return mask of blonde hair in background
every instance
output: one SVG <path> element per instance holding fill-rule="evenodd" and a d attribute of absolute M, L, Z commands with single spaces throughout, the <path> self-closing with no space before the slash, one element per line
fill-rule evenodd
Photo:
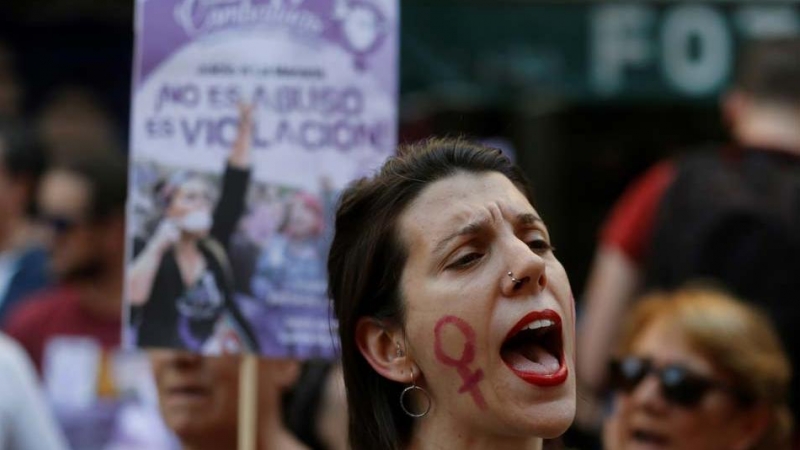
<path fill-rule="evenodd" d="M 735 385 L 753 396 L 756 405 L 765 405 L 772 415 L 770 424 L 761 440 L 754 446 L 752 450 L 775 450 L 789 447 L 793 420 L 787 404 L 788 389 L 792 374 L 791 365 L 777 334 L 767 316 L 757 309 L 736 299 L 719 289 L 695 284 L 669 293 L 659 292 L 648 295 L 638 302 L 631 312 L 623 329 L 617 355 L 629 354 L 635 342 L 645 329 L 656 320 L 666 319 L 678 326 L 693 349 L 699 353 L 732 378 Z"/>

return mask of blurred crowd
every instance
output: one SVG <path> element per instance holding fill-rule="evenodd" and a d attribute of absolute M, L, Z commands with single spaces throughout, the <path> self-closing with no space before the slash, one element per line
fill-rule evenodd
<path fill-rule="evenodd" d="M 86 86 L 56 86 L 42 108 L 30 118 L 22 115 L 24 84 L 17 73 L 13 49 L 0 44 L 0 298 L 0 449 L 203 449 L 236 448 L 239 369 L 238 357 L 204 358 L 176 351 L 136 352 L 121 350 L 123 276 L 128 166 L 123 144 L 110 113 Z M 261 361 L 258 370 L 258 440 L 263 448 L 341 449 L 346 447 L 346 408 L 340 370 L 335 362 L 314 361 L 303 364 L 288 360 Z M 249 191 L 262 208 L 248 212 L 238 228 L 234 245 L 259 249 L 281 232 L 288 239 L 320 234 L 323 208 L 315 196 L 258 184 Z M 158 191 L 170 177 L 141 166 L 134 173 L 137 188 Z M 153 217 L 152 195 L 132 195 L 133 217 Z M 154 223 L 143 221 L 140 227 L 133 223 L 136 234 L 151 234 Z"/>
<path fill-rule="evenodd" d="M 800 315 L 794 304 L 800 293 L 800 40 L 776 39 L 756 45 L 741 59 L 739 72 L 720 106 L 733 141 L 660 162 L 637 179 L 613 207 L 601 231 L 592 270 L 578 305 L 578 419 L 564 440 L 547 443 L 553 447 L 625 449 L 647 444 L 659 448 L 743 450 L 799 448 L 792 417 L 798 415 L 798 382 L 792 371 L 800 359 L 800 346 L 792 330 Z M 206 358 L 178 351 L 133 352 L 120 350 L 128 167 L 121 136 L 108 112 L 87 87 L 56 86 L 42 108 L 29 118 L 22 115 L 23 82 L 15 68 L 14 50 L 0 43 L 0 329 L 0 449 L 235 449 L 240 367 L 238 356 Z M 335 362 L 286 360 L 260 360 L 258 368 L 258 439 L 260 448 L 337 450 L 347 448 L 347 408 L 340 366 Z M 313 236 L 313 252 L 328 242 L 320 235 L 328 212 L 319 197 L 258 183 L 248 193 L 260 206 L 243 216 L 230 245 L 257 262 L 231 262 L 258 271 L 241 278 L 239 290 L 267 297 L 293 274 L 279 274 L 268 251 Z M 160 190 L 169 176 L 142 163 L 132 171 L 138 191 Z M 136 217 L 156 217 L 152 196 L 136 191 L 127 208 Z M 143 237 L 155 231 L 153 220 L 129 221 L 134 236 Z M 315 265 L 325 261 L 315 252 Z"/>

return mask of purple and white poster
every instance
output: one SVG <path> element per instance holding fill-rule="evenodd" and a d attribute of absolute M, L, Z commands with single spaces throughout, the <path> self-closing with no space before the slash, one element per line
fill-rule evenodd
<path fill-rule="evenodd" d="M 136 4 L 136 56 L 134 69 L 126 290 L 125 343 L 130 346 L 179 348 L 206 354 L 253 352 L 272 357 L 334 357 L 336 325 L 331 316 L 326 283 L 327 252 L 332 233 L 332 217 L 338 194 L 354 178 L 372 173 L 393 152 L 396 144 L 396 121 L 399 13 L 397 0 L 138 0 Z"/>

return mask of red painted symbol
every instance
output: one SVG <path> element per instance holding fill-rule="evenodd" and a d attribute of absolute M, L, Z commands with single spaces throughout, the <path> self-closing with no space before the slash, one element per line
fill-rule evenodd
<path fill-rule="evenodd" d="M 467 367 L 473 362 L 475 355 L 475 332 L 467 322 L 455 316 L 444 316 L 436 323 L 434 331 L 435 335 L 435 354 L 438 360 L 446 365 L 455 367 L 459 375 L 464 382 L 457 392 L 462 393 L 469 392 L 477 406 L 481 409 L 485 409 L 487 405 L 477 385 L 482 380 L 484 375 L 482 370 L 478 369 L 473 372 Z M 441 338 L 442 332 L 446 325 L 450 325 L 454 326 L 462 333 L 465 338 L 464 348 L 460 358 L 456 359 L 447 354 L 442 347 Z"/>

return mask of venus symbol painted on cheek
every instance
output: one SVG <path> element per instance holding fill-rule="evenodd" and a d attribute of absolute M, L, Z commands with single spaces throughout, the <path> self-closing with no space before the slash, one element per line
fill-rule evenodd
<path fill-rule="evenodd" d="M 442 317 L 436 324 L 434 331 L 435 339 L 434 346 L 436 358 L 445 365 L 455 367 L 463 382 L 462 386 L 459 388 L 458 393 L 462 393 L 469 392 L 477 406 L 481 409 L 485 409 L 487 406 L 478 386 L 478 383 L 483 379 L 484 375 L 483 371 L 479 368 L 473 371 L 469 368 L 475 357 L 475 342 L 476 338 L 474 329 L 464 320 L 455 316 L 450 315 Z M 442 332 L 447 325 L 455 327 L 462 334 L 465 339 L 464 348 L 459 358 L 454 358 L 445 351 L 442 345 Z"/>

